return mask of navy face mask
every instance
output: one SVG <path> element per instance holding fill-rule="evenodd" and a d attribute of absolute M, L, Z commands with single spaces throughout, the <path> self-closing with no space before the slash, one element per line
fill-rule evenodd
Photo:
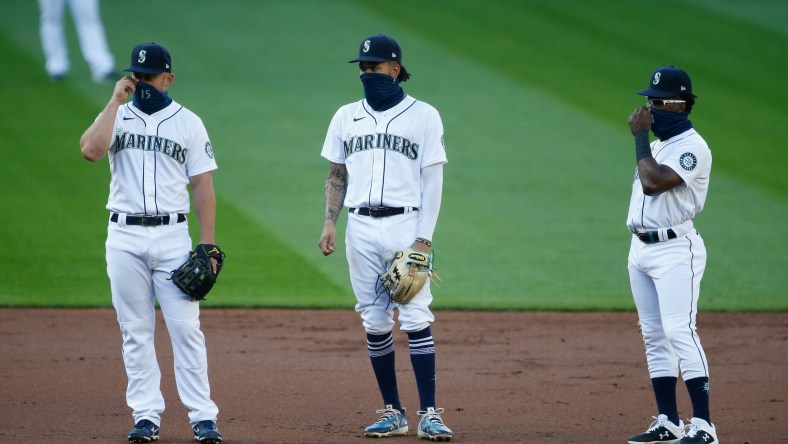
<path fill-rule="evenodd" d="M 133 100 L 133 105 L 148 115 L 150 115 L 163 109 L 169 105 L 172 101 L 166 92 L 164 94 L 151 85 L 142 81 L 138 81 L 136 87 Z"/>
<path fill-rule="evenodd" d="M 689 114 L 683 112 L 679 113 L 653 108 L 651 109 L 652 117 L 652 124 L 651 129 L 655 136 L 660 140 L 666 140 L 676 135 L 688 130 L 693 127 L 691 122 L 688 118 Z"/>
<path fill-rule="evenodd" d="M 364 89 L 365 97 L 367 101 L 374 110 L 380 112 L 391 108 L 401 102 L 405 96 L 405 92 L 394 78 L 387 74 L 379 73 L 365 73 L 360 76 Z"/>

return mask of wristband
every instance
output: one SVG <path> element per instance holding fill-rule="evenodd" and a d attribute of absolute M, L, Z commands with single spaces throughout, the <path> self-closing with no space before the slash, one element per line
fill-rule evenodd
<path fill-rule="evenodd" d="M 636 158 L 638 163 L 644 158 L 648 157 L 652 157 L 651 149 L 649 142 L 648 130 L 642 129 L 635 132 L 636 154 Z"/>
<path fill-rule="evenodd" d="M 429 247 L 431 247 L 431 241 L 428 240 L 420 237 L 416 237 L 415 241 L 423 244 Z"/>

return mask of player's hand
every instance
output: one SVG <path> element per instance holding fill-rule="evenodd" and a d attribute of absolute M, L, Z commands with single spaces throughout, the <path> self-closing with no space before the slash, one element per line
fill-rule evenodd
<path fill-rule="evenodd" d="M 640 130 L 644 130 L 650 131 L 651 127 L 652 119 L 651 110 L 644 106 L 636 108 L 630 116 L 628 120 L 631 132 L 633 136 Z"/>
<path fill-rule="evenodd" d="M 416 242 L 414 241 L 410 248 L 423 253 L 428 257 L 431 252 L 431 247 L 421 242 Z M 410 274 L 413 275 L 418 269 L 418 265 L 414 263 L 415 264 L 410 264 Z"/>
<path fill-rule="evenodd" d="M 113 93 L 113 97 L 120 102 L 124 102 L 131 95 L 136 91 L 137 80 L 129 76 L 125 76 L 116 83 L 115 88 Z"/>
<path fill-rule="evenodd" d="M 322 253 L 326 256 L 330 255 L 336 251 L 336 229 L 334 224 L 327 221 L 324 225 L 323 230 L 318 245 Z"/>

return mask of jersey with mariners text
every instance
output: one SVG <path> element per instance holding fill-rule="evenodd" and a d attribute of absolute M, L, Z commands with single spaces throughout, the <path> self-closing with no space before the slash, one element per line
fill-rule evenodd
<path fill-rule="evenodd" d="M 130 102 L 123 105 L 118 109 L 110 148 L 108 152 L 111 175 L 110 190 L 107 209 L 118 213 L 157 215 L 175 213 L 187 213 L 191 205 L 187 187 L 190 177 L 214 170 L 217 166 L 209 137 L 201 119 L 188 109 L 173 101 L 169 106 L 151 115 L 144 114 Z"/>
<path fill-rule="evenodd" d="M 668 139 L 663 141 L 657 140 L 651 143 L 652 155 L 659 164 L 669 167 L 683 179 L 683 183 L 665 192 L 652 196 L 646 196 L 642 189 L 641 183 L 636 170 L 626 226 L 635 230 L 653 230 L 677 226 L 691 219 L 703 209 L 708 190 L 712 161 L 712 156 L 706 142 L 693 128 Z"/>
<path fill-rule="evenodd" d="M 433 165 L 447 162 L 442 121 L 438 112 L 433 106 L 407 95 L 398 105 L 381 112 L 374 111 L 364 99 L 341 107 L 335 114 L 329 126 L 321 155 L 333 163 L 345 164 L 348 172 L 348 186 L 344 205 L 350 208 L 384 206 L 391 207 L 419 207 L 421 203 L 421 169 Z"/>

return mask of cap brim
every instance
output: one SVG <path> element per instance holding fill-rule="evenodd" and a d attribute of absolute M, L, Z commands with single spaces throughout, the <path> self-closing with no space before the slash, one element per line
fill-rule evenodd
<path fill-rule="evenodd" d="M 150 68 L 138 67 L 136 67 L 132 66 L 125 69 L 122 71 L 129 72 L 137 72 L 147 74 L 159 74 L 167 71 L 162 70 L 158 70 Z"/>
<path fill-rule="evenodd" d="M 375 62 L 380 62 L 389 61 L 389 59 L 380 58 L 380 57 L 365 56 L 363 57 L 359 57 L 355 59 L 349 61 L 348 63 L 360 62 L 364 61 Z"/>
<path fill-rule="evenodd" d="M 660 98 L 667 98 L 672 97 L 677 95 L 681 96 L 687 94 L 681 93 L 674 94 L 651 88 L 642 90 L 636 92 L 638 94 L 649 97 Z M 691 93 L 689 94 L 696 99 L 697 95 Z"/>
<path fill-rule="evenodd" d="M 637 94 L 650 97 L 661 98 L 668 98 L 679 94 L 676 94 L 652 88 L 642 90 L 638 91 L 637 90 Z"/>

